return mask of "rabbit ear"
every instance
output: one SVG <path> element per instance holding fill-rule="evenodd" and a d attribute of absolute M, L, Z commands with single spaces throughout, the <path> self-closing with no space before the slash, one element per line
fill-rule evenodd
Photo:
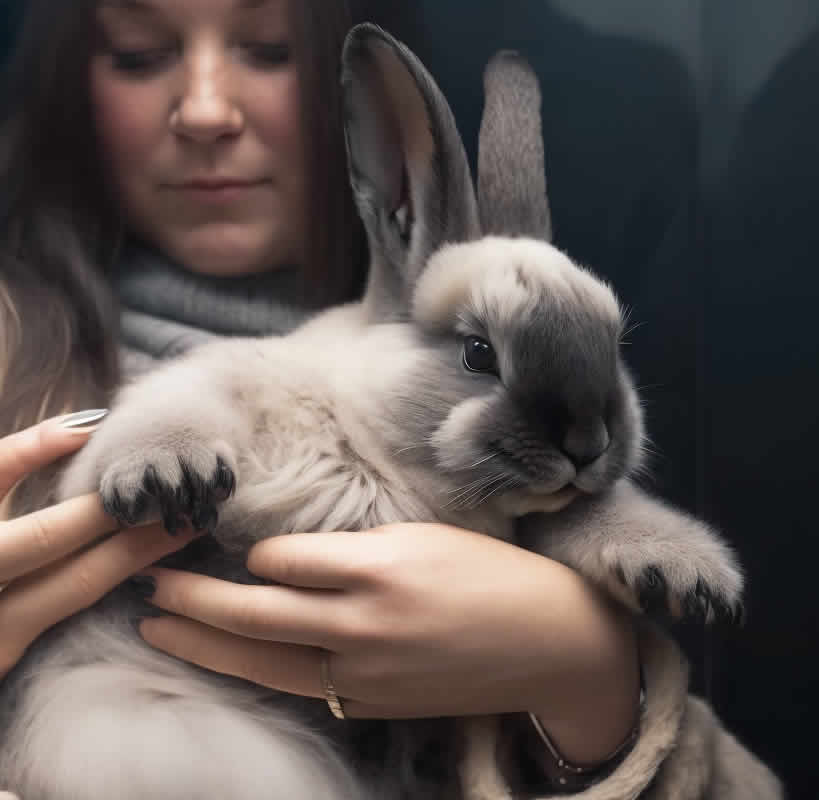
<path fill-rule="evenodd" d="M 351 182 L 356 202 L 368 235 L 371 259 L 369 284 L 365 301 L 373 315 L 381 319 L 408 315 L 412 290 L 430 255 L 445 243 L 467 241 L 480 235 L 478 211 L 467 158 L 451 110 L 437 85 L 417 58 L 404 46 L 376 25 L 363 24 L 352 28 L 345 43 L 342 59 L 342 81 L 344 92 L 345 129 Z"/>
<path fill-rule="evenodd" d="M 542 240 L 552 241 L 551 217 L 546 189 L 544 149 L 541 125 L 541 96 L 537 76 L 524 58 L 512 51 L 500 51 L 489 62 L 484 73 L 485 105 L 480 131 L 478 166 L 478 198 L 481 219 L 485 233 L 528 236 Z"/>

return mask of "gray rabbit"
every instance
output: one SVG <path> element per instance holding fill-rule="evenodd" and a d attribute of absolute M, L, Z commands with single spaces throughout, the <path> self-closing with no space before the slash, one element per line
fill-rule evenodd
<path fill-rule="evenodd" d="M 350 177 L 369 239 L 372 266 L 364 300 L 326 311 L 284 338 L 231 340 L 201 347 L 123 389 L 107 421 L 69 466 L 61 483 L 61 498 L 99 489 L 107 510 L 127 524 L 161 516 L 170 529 L 187 519 L 212 531 L 219 552 L 182 566 L 250 583 L 243 561 L 249 546 L 273 532 L 352 530 L 398 521 L 443 521 L 526 545 L 583 573 L 636 610 L 680 617 L 733 619 L 740 610 L 741 574 L 731 550 L 707 526 L 645 495 L 628 479 L 641 464 L 643 430 L 639 400 L 619 352 L 624 317 L 610 288 L 550 244 L 537 81 L 520 58 L 503 52 L 489 63 L 480 150 L 478 206 L 460 136 L 443 95 L 414 55 L 379 28 L 362 24 L 349 33 L 342 60 Z M 0 782 L 28 800 L 183 798 L 324 798 L 475 797 L 454 786 L 421 789 L 405 760 L 423 738 L 465 736 L 464 785 L 475 785 L 475 770 L 493 776 L 491 725 L 473 722 L 381 723 L 393 747 L 380 778 L 353 766 L 351 742 L 366 729 L 351 722 L 333 725 L 324 702 L 289 698 L 196 669 L 146 647 L 126 623 L 133 604 L 124 589 L 43 637 L 0 689 Z"/>

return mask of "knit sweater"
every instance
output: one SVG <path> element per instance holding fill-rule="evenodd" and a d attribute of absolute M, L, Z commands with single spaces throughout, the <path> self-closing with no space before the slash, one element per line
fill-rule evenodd
<path fill-rule="evenodd" d="M 127 247 L 112 277 L 121 305 L 121 346 L 124 375 L 131 377 L 149 370 L 158 362 L 180 354 L 193 347 L 221 337 L 286 334 L 311 315 L 302 300 L 302 287 L 296 269 L 284 268 L 256 275 L 224 278 L 191 273 L 138 245 L 132 244 Z"/>

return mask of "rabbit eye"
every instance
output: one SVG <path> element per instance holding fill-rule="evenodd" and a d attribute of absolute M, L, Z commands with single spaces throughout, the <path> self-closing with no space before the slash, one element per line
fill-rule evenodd
<path fill-rule="evenodd" d="M 497 374 L 497 360 L 495 352 L 491 344 L 482 338 L 475 336 L 469 336 L 464 339 L 463 358 L 464 366 L 470 371 L 483 373 L 487 372 Z"/>

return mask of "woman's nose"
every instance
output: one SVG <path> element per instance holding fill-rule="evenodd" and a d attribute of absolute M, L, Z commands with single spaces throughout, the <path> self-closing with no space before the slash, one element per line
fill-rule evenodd
<path fill-rule="evenodd" d="M 211 47 L 201 49 L 191 54 L 186 65 L 185 83 L 182 92 L 171 115 L 171 126 L 178 135 L 199 142 L 208 142 L 239 133 L 243 125 L 243 115 L 234 101 L 230 65 L 227 55 L 220 52 L 218 48 Z"/>

